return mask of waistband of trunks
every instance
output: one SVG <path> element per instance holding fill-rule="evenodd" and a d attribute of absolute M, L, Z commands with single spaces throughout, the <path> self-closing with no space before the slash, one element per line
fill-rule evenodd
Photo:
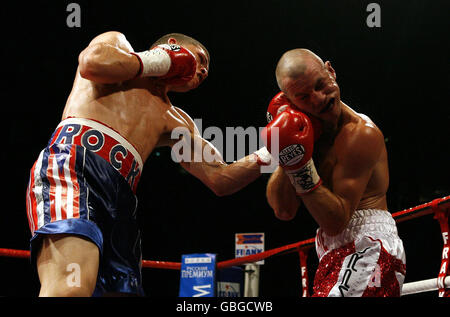
<path fill-rule="evenodd" d="M 362 210 L 356 210 L 352 216 L 346 228 L 343 232 L 335 236 L 329 236 L 320 229 L 317 230 L 317 235 L 316 237 L 317 243 L 326 249 L 330 250 L 335 249 L 353 241 L 367 234 L 377 237 L 377 233 L 384 236 L 398 237 L 396 223 L 391 214 L 387 210 L 371 209 L 364 209 Z"/>
<path fill-rule="evenodd" d="M 143 170 L 143 162 L 139 154 L 133 145 L 115 130 L 98 121 L 85 118 L 69 117 L 59 123 L 48 144 L 48 146 L 55 144 L 72 144 L 81 146 L 104 159 L 116 169 L 125 179 L 129 184 L 134 193 L 136 192 L 138 183 Z"/>
<path fill-rule="evenodd" d="M 70 124 L 78 124 L 84 126 L 86 126 L 99 131 L 107 135 L 115 140 L 127 149 L 133 156 L 136 160 L 139 165 L 140 169 L 142 173 L 143 163 L 141 157 L 134 146 L 125 138 L 113 129 L 104 124 L 99 121 L 85 118 L 70 117 L 58 123 L 57 129 L 63 126 Z"/>

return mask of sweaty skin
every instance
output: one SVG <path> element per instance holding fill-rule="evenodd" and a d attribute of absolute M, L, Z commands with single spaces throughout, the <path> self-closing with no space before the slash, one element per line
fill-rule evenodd
<path fill-rule="evenodd" d="M 182 45 L 193 52 L 197 60 L 197 70 L 196 75 L 190 82 L 183 86 L 168 86 L 154 78 L 147 77 L 135 78 L 139 70 L 139 63 L 137 58 L 128 52 L 133 52 L 133 49 L 123 34 L 116 32 L 107 32 L 96 37 L 79 56 L 79 65 L 72 91 L 67 101 L 62 118 L 77 117 L 95 119 L 113 128 L 134 145 L 144 163 L 155 147 L 163 146 L 173 146 L 178 140 L 171 140 L 171 133 L 176 128 L 184 127 L 190 131 L 192 140 L 198 140 L 202 145 L 201 149 L 213 146 L 201 137 L 192 119 L 181 109 L 172 105 L 167 95 L 168 91 L 184 92 L 198 87 L 208 75 L 209 67 L 208 55 L 201 47 L 190 44 Z M 259 165 L 253 160 L 244 158 L 233 164 L 226 164 L 213 147 L 209 152 L 214 152 L 219 159 L 213 162 L 180 162 L 184 168 L 203 182 L 218 195 L 230 194 L 240 189 L 260 176 Z M 176 39 L 172 39 L 172 43 L 176 43 Z"/>
<path fill-rule="evenodd" d="M 140 68 L 140 63 L 137 57 L 130 53 L 134 50 L 121 32 L 106 32 L 94 38 L 86 49 L 81 52 L 72 90 L 65 106 L 62 118 L 75 117 L 93 119 L 101 122 L 117 131 L 134 146 L 144 162 L 155 148 L 161 146 L 172 146 L 180 140 L 171 140 L 171 132 L 176 128 L 185 128 L 189 133 L 189 138 L 201 145 L 191 149 L 192 156 L 200 157 L 195 151 L 214 153 L 215 161 L 185 162 L 180 163 L 187 171 L 199 179 L 215 193 L 220 196 L 230 194 L 237 191 L 253 181 L 261 175 L 259 166 L 254 153 L 232 164 L 226 164 L 211 144 L 202 138 L 192 119 L 182 110 L 172 105 L 167 95 L 169 91 L 186 92 L 199 86 L 208 75 L 209 67 L 209 56 L 201 46 L 190 44 L 179 44 L 194 53 L 197 63 L 196 75 L 187 83 L 181 86 L 173 86 L 161 79 L 149 77 L 136 77 Z M 99 250 L 93 242 L 76 235 L 56 234 L 43 237 L 37 257 L 37 267 L 41 285 L 40 296 L 91 296 L 95 288 L 99 263 Z M 66 281 L 70 273 L 66 269 L 69 263 L 78 263 L 81 273 L 80 287 L 69 287 Z M 176 38 L 170 38 L 167 44 L 177 44 Z"/>
<path fill-rule="evenodd" d="M 386 196 L 389 180 L 387 153 L 382 132 L 367 116 L 356 112 L 340 100 L 340 91 L 336 79 L 336 73 L 329 61 L 324 63 L 317 55 L 306 49 L 295 49 L 284 54 L 277 65 L 276 75 L 279 86 L 297 108 L 307 114 L 318 118 L 323 124 L 323 133 L 315 143 L 313 157 L 317 170 L 324 183 L 315 190 L 297 197 L 295 191 L 284 172 L 279 166 L 269 180 L 266 193 L 269 203 L 274 210 L 277 217 L 284 220 L 291 220 L 295 215 L 302 202 L 324 232 L 330 236 L 339 234 L 346 226 L 355 210 L 372 208 L 387 210 Z"/>

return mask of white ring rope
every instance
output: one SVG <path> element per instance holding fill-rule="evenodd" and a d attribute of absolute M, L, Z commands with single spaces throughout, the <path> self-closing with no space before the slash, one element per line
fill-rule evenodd
<path fill-rule="evenodd" d="M 430 279 L 414 282 L 407 283 L 403 284 L 402 292 L 401 296 L 413 294 L 426 292 L 438 290 L 438 283 L 437 278 L 433 278 L 435 279 Z M 444 280 L 444 284 L 446 288 L 450 288 L 450 276 L 446 276 Z"/>

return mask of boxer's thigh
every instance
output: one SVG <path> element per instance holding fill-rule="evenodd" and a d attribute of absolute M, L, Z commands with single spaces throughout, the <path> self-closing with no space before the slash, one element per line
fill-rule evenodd
<path fill-rule="evenodd" d="M 99 264 L 99 250 L 96 244 L 88 239 L 76 235 L 58 234 L 52 235 L 44 235 L 42 238 L 42 243 L 37 256 L 37 268 L 41 286 L 40 296 L 91 296 L 94 290 L 96 283 Z"/>

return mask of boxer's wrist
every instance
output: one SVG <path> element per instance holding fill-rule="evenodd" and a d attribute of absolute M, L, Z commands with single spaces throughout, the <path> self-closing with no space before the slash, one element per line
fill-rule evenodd
<path fill-rule="evenodd" d="M 321 185 L 322 181 L 316 170 L 312 157 L 305 165 L 298 169 L 294 170 L 290 170 L 283 168 L 284 171 L 288 177 L 291 183 L 295 189 L 297 195 L 301 195 L 312 191 L 316 189 Z"/>
<path fill-rule="evenodd" d="M 140 64 L 139 72 L 136 77 L 156 77 L 163 76 L 167 74 L 171 66 L 171 59 L 168 53 L 163 50 L 164 49 L 157 48 L 141 52 L 129 52 L 133 55 L 136 56 Z"/>
<path fill-rule="evenodd" d="M 265 146 L 261 148 L 253 153 L 254 159 L 257 163 L 259 165 L 270 165 L 271 162 L 273 158 L 272 156 Z"/>

